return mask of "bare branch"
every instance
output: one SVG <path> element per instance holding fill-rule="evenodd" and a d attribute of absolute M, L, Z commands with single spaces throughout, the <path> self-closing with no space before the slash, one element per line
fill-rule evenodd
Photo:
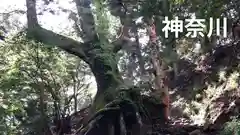
<path fill-rule="evenodd" d="M 5 12 L 1 12 L 0 15 L 4 15 L 9 16 L 12 14 L 24 14 L 26 12 L 23 10 L 12 10 L 14 11 Z"/>

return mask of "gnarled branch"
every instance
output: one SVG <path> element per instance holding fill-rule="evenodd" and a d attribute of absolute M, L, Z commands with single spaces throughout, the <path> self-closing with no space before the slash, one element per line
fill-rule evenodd
<path fill-rule="evenodd" d="M 90 45 L 87 43 L 82 43 L 72 39 L 53 32 L 54 31 L 51 31 L 41 27 L 38 23 L 37 15 L 36 10 L 36 0 L 26 0 L 27 6 L 27 12 L 28 26 L 27 33 L 28 37 L 33 39 L 39 42 L 41 42 L 48 45 L 55 46 L 56 46 L 66 51 L 79 57 L 88 63 L 87 59 L 88 59 L 86 55 L 85 56 L 85 52 L 86 48 Z"/>

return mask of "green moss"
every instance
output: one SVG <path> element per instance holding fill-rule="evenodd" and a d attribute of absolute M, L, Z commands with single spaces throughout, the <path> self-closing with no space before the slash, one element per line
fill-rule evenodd
<path fill-rule="evenodd" d="M 235 118 L 231 121 L 226 123 L 222 132 L 221 131 L 221 135 L 239 135 L 240 133 L 240 120 L 236 118 Z"/>
<path fill-rule="evenodd" d="M 99 95 L 101 96 L 98 96 L 94 104 L 93 108 L 96 112 L 97 111 L 101 109 L 105 106 L 106 102 L 105 103 L 104 95 Z"/>

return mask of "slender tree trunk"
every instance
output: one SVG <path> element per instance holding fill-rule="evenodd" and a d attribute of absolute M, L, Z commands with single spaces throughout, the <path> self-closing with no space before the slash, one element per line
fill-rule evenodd
<path fill-rule="evenodd" d="M 75 93 L 73 93 L 74 107 L 74 113 L 78 112 L 77 111 L 77 105 L 78 107 L 77 100 L 77 85 L 76 87 L 77 83 L 76 85 L 77 80 L 76 82 L 76 77 L 78 77 L 78 75 L 76 72 L 77 75 L 73 74 L 72 76 L 74 85 L 73 88 L 73 92 Z"/>
<path fill-rule="evenodd" d="M 45 101 L 46 100 L 45 97 L 46 96 L 44 92 L 44 86 L 42 85 L 45 85 L 39 82 L 40 86 L 39 84 L 39 98 L 40 106 L 41 118 L 41 122 L 39 128 L 39 133 L 42 134 L 40 133 L 45 133 L 46 130 L 47 132 L 47 122 L 48 124 L 47 120 L 47 116 L 45 112 L 46 110 L 47 105 Z"/>
<path fill-rule="evenodd" d="M 145 65 L 141 51 L 141 46 L 140 45 L 138 32 L 138 28 L 135 23 L 132 27 L 134 28 L 132 28 L 135 36 L 136 42 L 136 53 L 138 60 L 139 65 L 141 72 L 142 75 L 145 75 L 146 71 L 145 70 L 144 64 Z"/>
<path fill-rule="evenodd" d="M 152 17 L 149 21 L 149 25 L 150 25 L 148 29 L 148 33 L 150 34 L 150 40 L 149 44 L 151 49 L 150 49 L 152 64 L 153 64 L 153 68 L 155 71 L 155 83 L 157 91 L 156 92 L 157 95 L 161 97 L 160 98 L 166 106 L 164 111 L 166 121 L 167 120 L 168 120 L 170 113 L 170 104 L 169 89 L 165 82 L 166 78 L 166 70 L 167 66 L 159 54 L 159 48 L 157 44 L 157 41 L 156 30 L 153 18 Z"/>
<path fill-rule="evenodd" d="M 77 106 L 78 107 L 77 97 L 77 93 L 76 86 L 74 86 L 74 112 L 75 114 L 78 110 Z"/>
<path fill-rule="evenodd" d="M 164 83 L 165 77 L 166 79 L 165 67 L 164 63 L 160 60 L 158 53 L 157 44 L 153 43 L 151 43 L 151 47 L 154 50 L 150 51 L 152 52 L 151 56 L 152 60 L 153 68 L 155 71 L 155 81 L 157 92 L 156 90 L 157 95 L 159 95 L 163 102 L 166 106 L 165 111 L 165 119 L 167 120 L 169 118 L 170 112 L 170 105 L 169 91 L 168 86 Z"/>
<path fill-rule="evenodd" d="M 127 77 L 128 81 L 132 82 L 129 84 L 132 84 L 134 78 L 133 77 L 133 73 L 135 68 L 136 70 L 135 58 L 133 54 L 132 53 L 131 51 L 128 58 L 129 59 L 129 63 L 127 63 Z"/>

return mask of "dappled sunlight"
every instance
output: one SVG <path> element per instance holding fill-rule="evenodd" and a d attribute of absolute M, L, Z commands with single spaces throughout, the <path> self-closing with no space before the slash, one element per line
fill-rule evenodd
<path fill-rule="evenodd" d="M 220 84 L 214 84 L 208 85 L 206 89 L 204 89 L 201 95 L 201 99 L 203 99 L 199 101 L 197 100 L 188 101 L 183 98 L 179 96 L 178 96 L 172 104 L 172 108 L 176 108 L 177 107 L 182 109 L 182 113 L 186 114 L 193 122 L 195 124 L 200 125 L 204 125 L 207 121 L 207 117 L 210 110 L 208 110 L 213 104 L 216 100 L 220 98 L 227 92 L 232 91 L 236 93 L 238 90 L 238 81 L 239 73 L 236 71 L 232 73 L 227 77 L 225 72 L 224 71 L 220 71 L 219 74 L 219 81 L 225 81 L 225 82 L 219 85 Z M 218 104 L 221 106 L 213 106 L 217 108 L 220 107 L 221 109 L 222 105 Z M 175 112 L 171 113 L 174 114 L 174 113 Z"/>
<path fill-rule="evenodd" d="M 225 88 L 227 90 L 232 90 L 238 88 L 239 84 L 239 72 L 235 72 L 231 74 L 230 74 L 229 78 L 227 80 Z"/>

